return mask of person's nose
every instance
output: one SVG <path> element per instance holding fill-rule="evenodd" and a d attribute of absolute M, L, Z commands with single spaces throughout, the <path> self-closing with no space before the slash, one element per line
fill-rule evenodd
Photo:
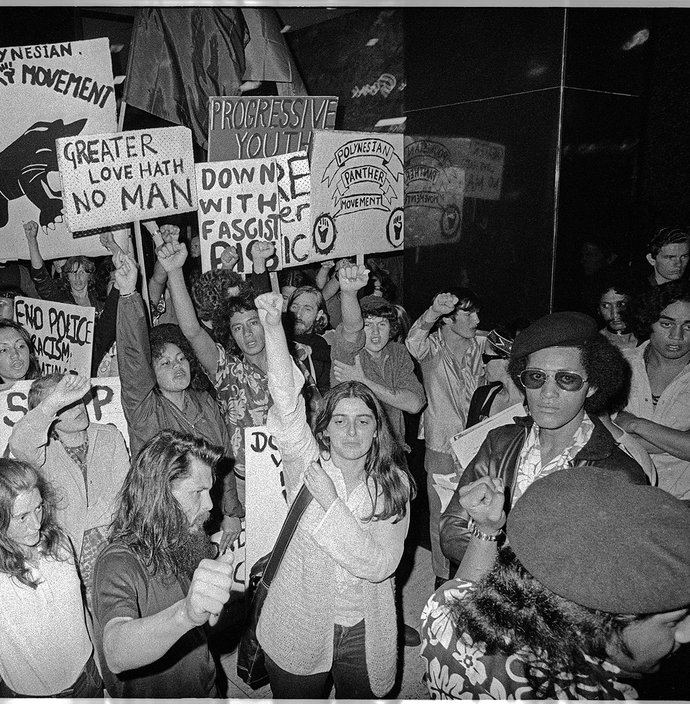
<path fill-rule="evenodd" d="M 213 505 L 210 495 L 210 493 L 207 489 L 203 494 L 202 510 L 206 511 L 210 511 L 212 509 Z"/>
<path fill-rule="evenodd" d="M 476 325 L 480 324 L 479 323 L 479 317 L 477 313 L 475 311 L 471 316 L 471 321 Z"/>
<path fill-rule="evenodd" d="M 678 325 L 673 325 L 669 333 L 669 338 L 677 340 L 683 340 L 684 336 L 683 330 L 682 326 Z"/>
<path fill-rule="evenodd" d="M 28 526 L 29 532 L 36 532 L 40 530 L 42 519 L 42 514 L 39 510 L 39 512 L 34 512 L 30 517 Z"/>
<path fill-rule="evenodd" d="M 249 327 L 248 326 L 243 329 L 243 334 L 245 339 L 253 339 L 254 335 L 254 334 L 253 330 Z"/>
<path fill-rule="evenodd" d="M 684 644 L 690 642 L 690 614 L 688 614 L 676 627 L 674 634 L 675 641 L 680 644 Z"/>
<path fill-rule="evenodd" d="M 547 398 L 552 398 L 558 396 L 559 391 L 559 387 L 556 383 L 554 377 L 547 377 L 545 382 L 541 389 L 541 395 Z"/>
<path fill-rule="evenodd" d="M 349 436 L 355 436 L 357 431 L 356 424 L 356 420 L 351 420 L 348 424 L 347 432 Z"/>

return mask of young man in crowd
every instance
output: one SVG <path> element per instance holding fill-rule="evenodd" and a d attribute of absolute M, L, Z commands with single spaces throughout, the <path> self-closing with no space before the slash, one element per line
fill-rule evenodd
<path fill-rule="evenodd" d="M 213 547 L 203 528 L 212 505 L 209 494 L 213 481 L 213 468 L 220 457 L 220 451 L 203 440 L 164 429 L 145 444 L 128 473 L 112 525 L 109 543 L 97 558 L 94 575 L 95 636 L 107 691 L 114 698 L 185 698 L 218 697 L 215 666 L 207 645 L 206 622 L 213 626 L 229 598 L 233 572 L 232 552 L 213 561 Z"/>
<path fill-rule="evenodd" d="M 684 230 L 665 227 L 660 229 L 648 244 L 646 258 L 653 270 L 648 279 L 649 287 L 655 287 L 682 278 L 685 272 L 690 254 L 690 234 Z"/>
<path fill-rule="evenodd" d="M 407 336 L 406 345 L 410 353 L 420 363 L 428 404 L 422 418 L 420 429 L 425 440 L 425 464 L 429 504 L 432 563 L 437 587 L 450 577 L 450 563 L 441 550 L 439 535 L 439 522 L 441 511 L 441 500 L 437 487 L 457 480 L 457 469 L 450 445 L 452 437 L 465 428 L 470 401 L 475 390 L 484 380 L 484 366 L 482 358 L 487 337 L 477 337 L 479 303 L 476 295 L 468 289 L 456 288 L 439 293 L 434 299 L 432 306 L 414 323 Z"/>
<path fill-rule="evenodd" d="M 440 542 L 446 556 L 456 563 L 461 562 L 473 530 L 468 514 L 461 506 L 460 498 L 466 486 L 484 476 L 502 480 L 506 488 L 506 511 L 510 508 L 533 482 L 555 472 L 581 465 L 598 464 L 634 483 L 649 484 L 641 467 L 621 449 L 598 417 L 619 393 L 625 379 L 625 362 L 620 351 L 599 334 L 595 320 L 586 314 L 571 312 L 559 312 L 540 318 L 518 334 L 513 345 L 508 369 L 515 382 L 524 388 L 530 415 L 514 419 L 514 423 L 490 431 L 475 457 L 465 470 L 441 520 Z"/>
<path fill-rule="evenodd" d="M 600 329 L 600 333 L 613 344 L 622 349 L 633 348 L 637 346 L 638 340 L 631 328 L 630 311 L 631 304 L 634 294 L 631 282 L 621 276 L 606 276 L 599 286 L 598 314 L 605 327 Z"/>
<path fill-rule="evenodd" d="M 615 419 L 616 424 L 642 443 L 650 454 L 657 470 L 660 488 L 685 501 L 690 501 L 690 283 L 683 280 L 656 287 L 643 296 L 636 314 L 637 334 L 650 339 L 638 347 L 624 352 L 632 368 L 631 388 L 627 406 Z"/>

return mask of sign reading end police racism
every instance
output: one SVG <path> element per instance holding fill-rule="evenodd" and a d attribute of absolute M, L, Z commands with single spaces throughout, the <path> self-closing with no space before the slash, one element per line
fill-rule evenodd
<path fill-rule="evenodd" d="M 62 179 L 65 214 L 70 230 L 75 231 L 115 225 L 197 210 L 193 149 L 191 131 L 184 126 L 65 138 L 57 140 L 58 163 Z"/>

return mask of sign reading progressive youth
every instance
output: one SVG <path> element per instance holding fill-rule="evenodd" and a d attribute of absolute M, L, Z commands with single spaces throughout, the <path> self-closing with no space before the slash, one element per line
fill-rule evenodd
<path fill-rule="evenodd" d="M 318 97 L 310 96 L 269 97 L 212 97 L 209 101 L 209 161 L 264 158 L 310 149 L 313 129 L 334 129 L 338 100 L 335 96 Z"/>
<path fill-rule="evenodd" d="M 65 212 L 70 229 L 76 231 L 116 225 L 196 210 L 196 189 L 191 131 L 184 126 L 59 139 L 57 143 L 58 159 L 64 192 Z"/>
<path fill-rule="evenodd" d="M 28 247 L 21 224 L 31 220 L 39 222 L 39 246 L 45 259 L 75 255 L 102 255 L 104 251 L 97 237 L 76 242 L 63 221 L 63 203 L 55 143 L 56 139 L 116 130 L 115 101 L 109 40 L 102 38 L 94 40 L 0 48 L 0 186 L 0 261 L 12 259 L 28 259 Z"/>

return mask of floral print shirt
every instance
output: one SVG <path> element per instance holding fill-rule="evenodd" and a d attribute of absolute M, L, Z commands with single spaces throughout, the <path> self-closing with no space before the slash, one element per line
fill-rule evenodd
<path fill-rule="evenodd" d="M 620 671 L 613 663 L 584 656 L 588 668 L 575 672 L 551 672 L 547 670 L 544 651 L 534 653 L 524 648 L 510 654 L 500 651 L 488 655 L 484 642 L 475 642 L 468 633 L 457 634 L 451 607 L 473 591 L 474 583 L 455 579 L 446 583 L 429 599 L 422 613 L 421 652 L 426 668 L 424 679 L 432 699 L 484 699 L 507 700 L 544 699 L 606 699 L 610 700 L 637 699 L 637 693 L 633 688 L 615 680 Z M 526 679 L 528 671 L 536 682 L 535 687 Z"/>
<path fill-rule="evenodd" d="M 215 378 L 213 382 L 216 390 L 217 400 L 226 423 L 231 441 L 231 447 L 235 463 L 234 469 L 235 475 L 241 479 L 245 479 L 245 450 L 244 429 L 250 427 L 265 425 L 268 411 L 272 403 L 268 388 L 267 376 L 261 369 L 239 356 L 228 354 L 222 346 L 217 344 L 219 355 Z"/>

